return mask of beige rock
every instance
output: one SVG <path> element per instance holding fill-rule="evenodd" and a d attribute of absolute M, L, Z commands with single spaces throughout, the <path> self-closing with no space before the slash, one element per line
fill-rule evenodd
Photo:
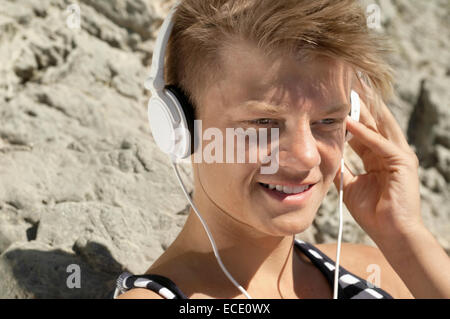
<path fill-rule="evenodd" d="M 14 1 L 4 0 L 0 7 L 0 129 L 0 279 L 0 298 L 107 298 L 111 296 L 115 278 L 123 270 L 141 274 L 169 246 L 184 224 L 188 205 L 166 157 L 155 145 L 148 126 L 146 109 L 149 93 L 143 89 L 143 83 L 148 73 L 157 29 L 173 1 L 116 0 L 112 1 L 79 0 L 81 29 L 72 29 L 67 26 L 69 0 Z M 389 104 L 412 146 L 425 155 L 420 172 L 423 217 L 427 225 L 445 249 L 450 253 L 449 168 L 450 130 L 448 89 L 450 70 L 450 28 L 448 24 L 448 0 L 380 0 L 382 31 L 389 35 L 398 51 L 391 60 L 397 72 L 396 91 L 400 97 Z M 333 186 L 318 212 L 312 227 L 296 237 L 315 243 L 335 242 L 337 238 L 337 193 Z M 343 238 L 345 242 L 374 244 L 345 210 Z M 75 263 L 81 268 L 82 288 L 68 289 L 66 283 L 68 277 L 67 266 Z M 345 157 L 356 171 L 363 172 L 361 161 L 348 149 Z M 189 165 L 185 165 L 182 174 L 188 188 L 192 190 L 192 173 Z M 429 115 L 432 107 L 437 115 L 430 121 L 416 114 Z"/>

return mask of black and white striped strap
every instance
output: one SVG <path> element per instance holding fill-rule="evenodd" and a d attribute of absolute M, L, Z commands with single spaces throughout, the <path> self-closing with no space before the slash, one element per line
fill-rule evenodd
<path fill-rule="evenodd" d="M 116 299 L 118 295 L 127 291 L 133 288 L 145 288 L 153 291 L 157 293 L 163 297 L 167 299 L 188 299 L 175 284 L 169 279 L 165 277 L 158 275 L 151 274 L 139 275 L 133 275 L 127 272 L 123 272 L 117 280 L 116 287 L 113 298 Z"/>

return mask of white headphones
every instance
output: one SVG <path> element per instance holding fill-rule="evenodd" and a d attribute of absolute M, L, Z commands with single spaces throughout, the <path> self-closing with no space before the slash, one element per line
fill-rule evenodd
<path fill-rule="evenodd" d="M 145 83 L 145 87 L 150 90 L 152 95 L 148 103 L 148 118 L 153 138 L 160 149 L 171 157 L 173 167 L 185 195 L 204 227 L 210 240 L 217 260 L 222 269 L 227 276 L 240 291 L 249 298 L 251 298 L 248 294 L 234 279 L 226 269 L 222 263 L 212 236 L 207 226 L 188 193 L 182 181 L 176 165 L 176 160 L 187 158 L 195 151 L 193 146 L 194 136 L 194 120 L 195 116 L 193 106 L 181 88 L 173 85 L 166 85 L 164 79 L 164 59 L 167 45 L 173 26 L 174 22 L 172 18 L 175 11 L 180 2 L 179 0 L 172 8 L 163 23 L 158 34 L 153 54 L 151 68 L 149 77 Z M 336 263 L 334 298 L 337 299 L 337 281 L 339 270 L 339 265 L 340 245 L 342 234 L 342 184 L 343 158 L 341 164 L 341 177 L 340 200 L 339 206 L 340 214 L 340 222 Z M 353 89 L 351 92 L 351 110 L 350 115 L 353 120 L 359 121 L 360 113 L 360 103 L 359 96 Z M 347 130 L 345 138 L 346 141 L 351 140 L 352 136 Z"/>
<path fill-rule="evenodd" d="M 148 118 L 152 134 L 156 143 L 161 150 L 171 156 L 172 160 L 177 159 L 183 159 L 189 156 L 194 152 L 193 146 L 194 109 L 183 91 L 179 87 L 166 85 L 164 79 L 164 59 L 167 45 L 173 26 L 173 22 L 172 17 L 179 2 L 172 8 L 161 27 L 156 42 L 152 58 L 152 63 L 149 77 L 145 83 L 145 87 L 151 91 L 152 96 L 148 103 Z"/>

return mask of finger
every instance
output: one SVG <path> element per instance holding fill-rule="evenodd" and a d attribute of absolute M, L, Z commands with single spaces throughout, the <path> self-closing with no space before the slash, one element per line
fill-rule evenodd
<path fill-rule="evenodd" d="M 371 114 L 369 110 L 363 100 L 360 100 L 360 117 L 359 121 L 365 125 L 367 127 L 375 132 L 379 132 L 374 118 Z M 367 147 L 355 139 L 352 139 L 348 142 L 350 145 L 361 158 L 362 158 L 367 151 L 368 151 Z"/>
<path fill-rule="evenodd" d="M 375 132 L 379 132 L 375 119 L 372 115 L 366 103 L 362 98 L 360 101 L 360 119 L 359 121 Z"/>
<path fill-rule="evenodd" d="M 371 113 L 370 108 L 374 100 L 373 96 L 373 92 L 361 79 L 355 82 L 353 89 L 359 94 L 360 100 L 360 122 L 364 123 L 366 126 L 375 131 L 378 131 L 377 126 L 375 119 Z"/>
<path fill-rule="evenodd" d="M 356 138 L 353 138 L 349 140 L 348 143 L 355 152 L 360 158 L 363 158 L 365 154 L 370 150 Z M 376 131 L 376 128 L 369 128 L 371 129 Z M 346 125 L 347 126 L 347 122 Z M 345 128 L 347 129 L 347 127 Z"/>
<path fill-rule="evenodd" d="M 380 115 L 377 121 L 377 126 L 381 134 L 403 149 L 407 151 L 410 147 L 405 136 L 397 121 L 394 116 L 385 103 L 381 100 L 379 104 L 380 111 Z"/>
<path fill-rule="evenodd" d="M 405 150 L 409 150 L 409 145 L 403 132 L 395 118 L 392 113 L 379 95 L 375 94 L 374 90 L 367 85 L 364 81 L 356 81 L 355 90 L 359 93 L 361 92 L 360 96 L 362 96 L 379 112 L 376 112 L 376 117 L 371 116 L 375 122 L 375 126 L 380 133 L 386 138 L 390 140 Z M 371 123 L 368 127 L 373 128 L 374 125 Z"/>
<path fill-rule="evenodd" d="M 360 158 L 364 158 L 365 155 L 370 149 L 355 138 L 352 138 L 348 143 L 355 152 Z"/>
<path fill-rule="evenodd" d="M 377 155 L 386 158 L 390 158 L 395 156 L 398 152 L 398 147 L 394 144 L 385 138 L 379 133 L 374 131 L 367 127 L 363 124 L 355 121 L 348 117 L 347 120 L 347 128 L 352 135 L 361 143 Z"/>

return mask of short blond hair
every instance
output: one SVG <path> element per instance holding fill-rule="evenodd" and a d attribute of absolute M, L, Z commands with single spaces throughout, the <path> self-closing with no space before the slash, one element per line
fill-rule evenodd
<path fill-rule="evenodd" d="M 362 80 L 385 100 L 392 98 L 393 70 L 387 62 L 387 56 L 392 50 L 386 37 L 368 28 L 364 11 L 358 0 L 182 0 L 174 15 L 174 27 L 167 47 L 165 77 L 168 84 L 176 85 L 184 91 L 194 106 L 198 104 L 199 97 L 220 74 L 220 50 L 236 38 L 250 42 L 269 54 L 283 51 L 294 54 L 304 59 L 320 55 L 340 59 L 350 65 Z"/>

